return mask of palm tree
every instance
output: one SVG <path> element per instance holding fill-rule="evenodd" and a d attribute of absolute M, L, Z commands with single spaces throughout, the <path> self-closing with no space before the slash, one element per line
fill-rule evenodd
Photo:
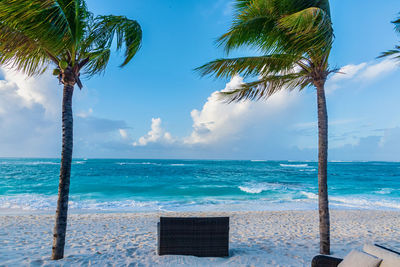
<path fill-rule="evenodd" d="M 393 57 L 398 60 L 400 60 L 400 45 L 396 45 L 394 49 L 388 51 L 381 54 L 382 55 L 378 57 L 380 58 L 387 57 Z M 398 20 L 392 21 L 392 22 L 395 26 L 395 31 L 400 34 L 400 18 L 396 19 Z"/>
<path fill-rule="evenodd" d="M 111 47 L 116 36 L 116 50 L 125 49 L 125 56 L 121 68 L 129 63 L 141 46 L 142 34 L 140 25 L 135 21 L 122 16 L 111 15 L 94 17 L 88 10 L 84 0 L 0 0 L 0 64 L 23 72 L 30 76 L 41 74 L 51 65 L 55 66 L 54 73 L 63 85 L 62 122 L 62 149 L 57 206 L 52 253 L 52 259 L 57 260 L 63 258 L 66 232 L 73 142 L 73 125 L 72 98 L 75 84 L 82 89 L 81 74 L 89 77 L 104 72 L 110 57 Z"/>
<path fill-rule="evenodd" d="M 236 0 L 235 16 L 230 30 L 218 39 L 218 44 L 224 47 L 227 53 L 235 49 L 245 46 L 258 50 L 262 55 L 260 56 L 220 59 L 208 63 L 196 69 L 202 76 L 213 75 L 218 78 L 228 78 L 240 73 L 245 78 L 256 78 L 256 80 L 244 83 L 233 90 L 220 93 L 221 100 L 231 103 L 246 100 L 264 100 L 281 90 L 303 89 L 307 87 L 315 87 L 317 94 L 319 142 L 318 167 L 319 201 L 320 236 L 320 253 L 325 254 L 330 254 L 330 223 L 328 202 L 327 179 L 328 122 L 325 92 L 325 83 L 329 74 L 336 71 L 329 68 L 328 61 L 334 37 L 328 0 Z"/>

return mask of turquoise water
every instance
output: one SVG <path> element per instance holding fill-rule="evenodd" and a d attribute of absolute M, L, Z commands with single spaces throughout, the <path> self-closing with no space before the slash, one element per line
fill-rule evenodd
<path fill-rule="evenodd" d="M 317 209 L 317 162 L 269 161 L 209 161 L 187 160 L 164 160 L 76 159 L 73 161 L 70 196 L 70 209 L 77 211 L 108 211 L 115 212 L 126 211 L 130 212 L 153 211 L 204 211 L 259 210 Z M 331 208 L 381 209 L 400 210 L 400 163 L 380 162 L 329 162 L 329 185 Z M 30 211 L 54 211 L 57 197 L 59 166 L 59 159 L 0 159 L 0 213 L 6 213 L 11 210 Z"/>

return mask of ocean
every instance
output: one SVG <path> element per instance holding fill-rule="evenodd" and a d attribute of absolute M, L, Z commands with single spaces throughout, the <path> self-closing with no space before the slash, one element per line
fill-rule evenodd
<path fill-rule="evenodd" d="M 73 159 L 69 207 L 72 212 L 145 212 L 168 211 L 251 211 L 274 210 L 310 210 L 317 209 L 317 201 L 318 187 L 316 162 L 274 161 L 174 160 L 80 159 Z M 353 209 L 400 210 L 400 162 L 329 162 L 328 172 L 330 205 L 331 209 Z M 0 214 L 20 212 L 30 213 L 41 212 L 54 212 L 56 207 L 59 169 L 59 159 L 4 159 L 0 160 Z"/>

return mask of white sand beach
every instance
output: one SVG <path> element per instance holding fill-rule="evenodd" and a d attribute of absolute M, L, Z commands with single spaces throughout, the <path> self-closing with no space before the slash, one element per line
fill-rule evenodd
<path fill-rule="evenodd" d="M 65 259 L 55 262 L 50 260 L 52 241 L 53 215 L 40 215 L 0 216 L 0 266 L 309 266 L 312 257 L 318 253 L 318 216 L 316 211 L 282 211 L 266 212 L 172 213 L 120 214 L 74 214 L 69 217 L 65 255 Z M 161 215 L 166 216 L 230 216 L 230 258 L 200 258 L 188 256 L 158 256 L 156 250 L 157 221 Z M 334 256 L 343 257 L 352 249 L 361 247 L 366 242 L 374 242 L 400 251 L 400 212 L 385 211 L 333 210 L 331 214 L 331 235 L 332 251 Z"/>

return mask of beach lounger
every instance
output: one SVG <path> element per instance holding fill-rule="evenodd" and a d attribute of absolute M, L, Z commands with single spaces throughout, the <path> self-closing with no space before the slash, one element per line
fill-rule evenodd
<path fill-rule="evenodd" d="M 192 217 L 186 218 L 178 217 L 161 217 L 158 226 L 158 255 L 189 255 L 201 257 L 224 257 L 229 256 L 229 217 Z"/>
<path fill-rule="evenodd" d="M 383 259 L 381 266 L 383 265 L 387 267 L 395 267 L 400 266 L 400 253 L 395 251 L 376 244 L 374 245 L 370 245 L 366 244 L 363 249 L 365 253 L 369 254 L 378 258 Z M 314 267 L 337 267 L 343 260 L 343 259 L 322 255 L 318 255 L 313 258 L 311 266 Z"/>

